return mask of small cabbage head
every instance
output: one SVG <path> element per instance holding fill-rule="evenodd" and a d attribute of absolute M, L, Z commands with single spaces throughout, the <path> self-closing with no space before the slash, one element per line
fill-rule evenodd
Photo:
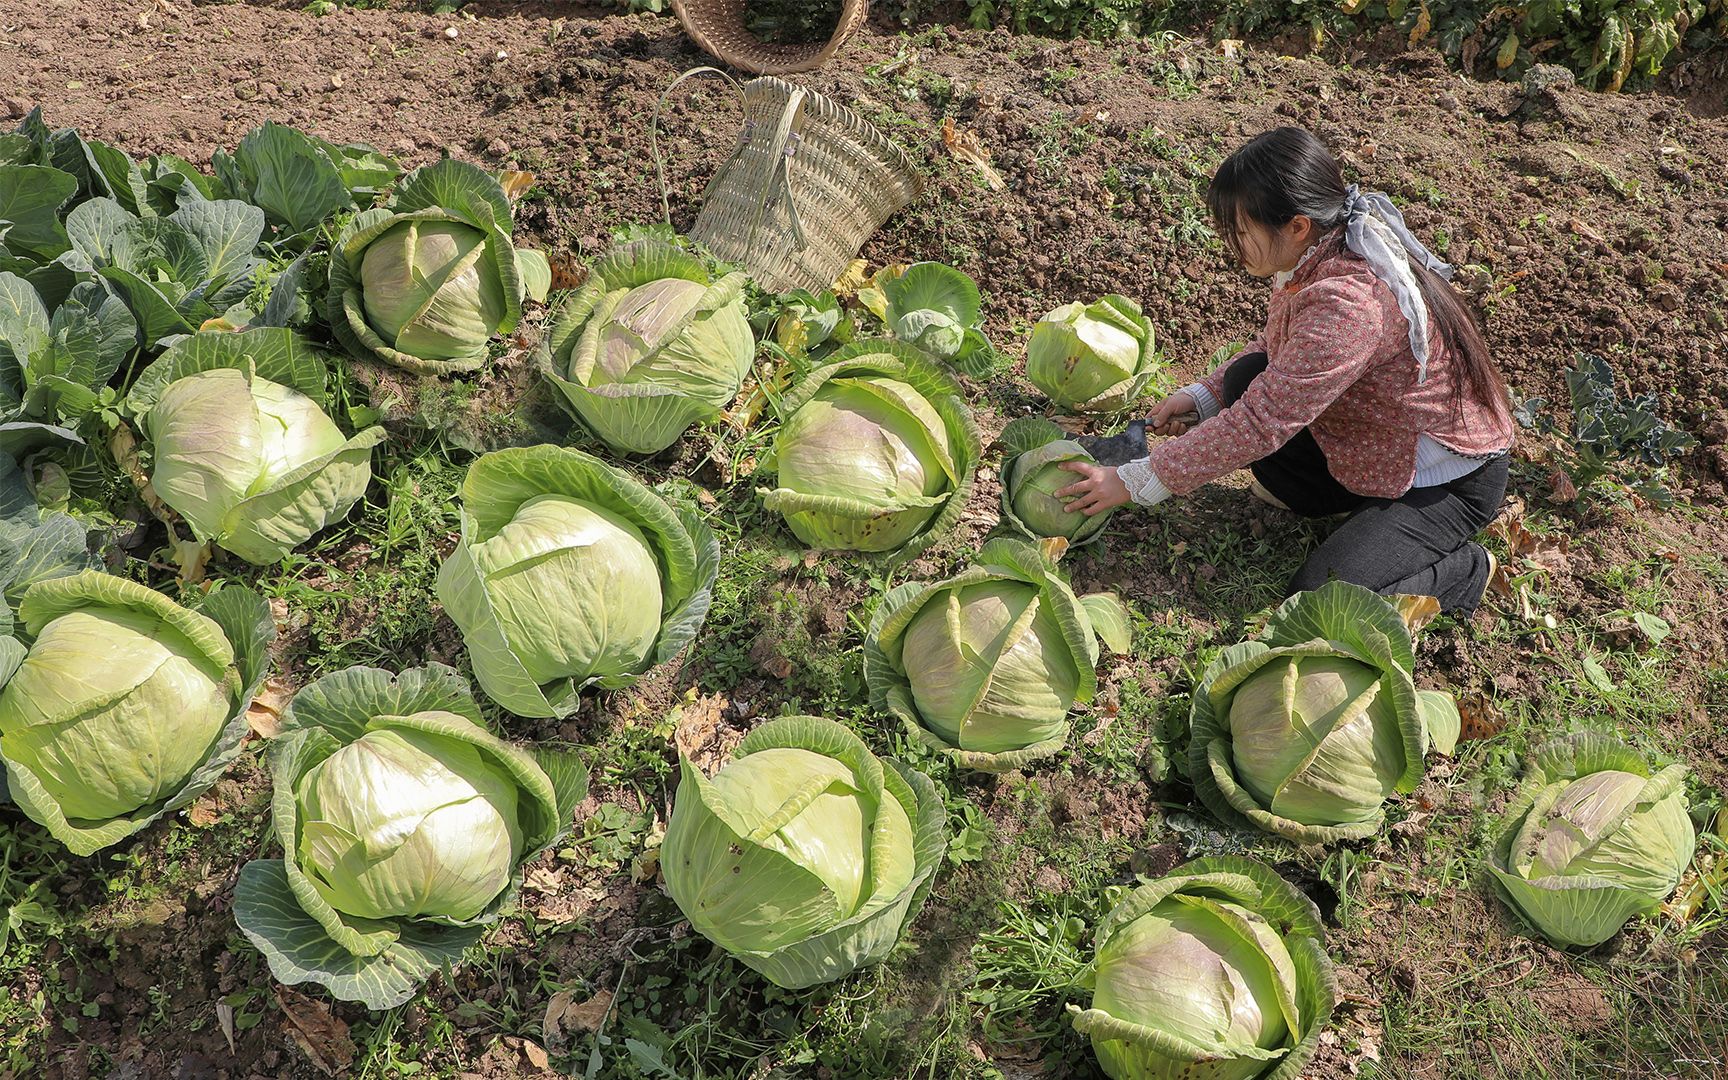
<path fill-rule="evenodd" d="M 239 928 L 267 958 L 272 974 L 285 983 L 316 982 L 340 998 L 383 1010 L 408 1000 L 432 971 L 456 964 L 517 893 L 524 866 L 561 836 L 586 791 L 586 770 L 573 752 L 549 747 L 526 749 L 504 742 L 485 729 L 467 683 L 448 667 L 432 665 L 395 674 L 359 666 L 328 674 L 299 691 L 283 715 L 281 736 L 271 741 L 272 816 L 284 857 L 246 863 L 235 888 L 234 911 Z"/>
<path fill-rule="evenodd" d="M 577 690 L 590 684 L 620 687 L 684 647 L 701 623 L 717 569 L 717 546 L 705 525 L 690 512 L 677 509 L 625 473 L 578 451 L 543 446 L 499 451 L 482 457 L 471 467 L 464 483 L 463 541 L 441 569 L 436 591 L 470 647 L 476 676 L 489 696 L 519 716 L 560 716 L 575 708 Z"/>
<path fill-rule="evenodd" d="M 987 370 L 996 353 L 982 332 L 982 299 L 976 282 L 960 271 L 940 263 L 923 262 L 910 265 L 898 274 L 886 271 L 875 279 L 881 298 L 881 316 L 895 338 L 975 376 Z"/>
<path fill-rule="evenodd" d="M 1084 1012 L 1071 1006 L 1077 1029 L 1090 1036 L 1100 1067 L 1114 1080 L 1253 1080 L 1276 1068 L 1279 1076 L 1293 1076 L 1313 1053 L 1336 1000 L 1331 967 L 1323 948 L 1323 928 L 1313 903 L 1263 864 L 1242 858 L 1199 859 L 1130 894 L 1099 924 L 1092 1005 Z"/>
<path fill-rule="evenodd" d="M 1061 537 L 1074 547 L 1100 537 L 1113 510 L 1090 516 L 1067 508 L 1056 492 L 1080 480 L 1080 476 L 1061 467 L 1072 462 L 1095 463 L 1093 456 L 1053 423 L 1037 418 L 1022 418 L 1011 422 L 1002 434 L 1003 469 L 1002 498 L 1004 518 L 1021 533 L 1034 538 Z"/>
<path fill-rule="evenodd" d="M 1229 820 L 1242 820 L 1301 842 L 1325 842 L 1371 836 L 1383 821 L 1383 802 L 1393 794 L 1412 790 L 1423 772 L 1423 759 L 1430 746 L 1450 754 L 1458 729 L 1457 709 L 1443 692 L 1416 691 L 1411 674 L 1414 658 L 1409 631 L 1393 604 L 1361 587 L 1336 580 L 1314 592 L 1297 594 L 1274 614 L 1259 639 L 1229 648 L 1205 672 L 1191 718 L 1190 768 L 1203 802 Z"/>
<path fill-rule="evenodd" d="M 879 611 L 866 646 L 866 673 L 876 705 L 900 716 L 914 736 L 973 768 L 1000 772 L 1060 751 L 1067 737 L 1069 712 L 1078 701 L 1089 701 L 1096 687 L 1097 636 L 1117 651 L 1127 651 L 1127 617 L 1118 600 L 1106 593 L 1077 598 L 1041 551 L 1021 542 L 998 540 L 985 545 L 976 565 L 954 578 L 933 584 L 908 583 L 891 591 Z"/>
<path fill-rule="evenodd" d="M 885 957 L 921 904 L 945 848 L 945 813 L 933 784 L 919 772 L 876 758 L 854 734 L 832 720 L 791 716 L 754 728 L 730 763 L 708 780 L 687 758 L 661 853 L 661 866 L 669 892 L 696 930 L 780 986 L 796 989 L 834 980 Z"/>
<path fill-rule="evenodd" d="M 595 266 L 583 288 L 568 296 L 552 317 L 545 363 L 547 377 L 560 393 L 561 403 L 615 453 L 655 453 L 674 443 L 692 424 L 713 419 L 738 393 L 755 353 L 743 295 L 745 276 L 735 273 L 712 282 L 699 259 L 659 241 L 640 241 L 621 248 Z"/>
<path fill-rule="evenodd" d="M 238 655 L 223 621 L 179 606 L 136 583 L 92 571 L 35 583 L 26 593 L 19 609 L 31 642 L 26 652 L 10 638 L 0 638 L 0 741 L 12 796 L 28 814 L 80 855 L 111 844 L 209 788 L 238 748 L 245 724 L 234 724 L 264 663 L 258 641 L 268 641 L 268 608 L 255 594 L 237 589 L 210 608 L 232 627 L 245 622 L 249 646 Z M 23 655 L 14 672 L 3 658 L 15 650 Z"/>
<path fill-rule="evenodd" d="M 490 339 L 516 328 L 525 298 L 544 299 L 550 284 L 550 268 L 542 254 L 516 248 L 512 241 L 512 203 L 495 176 L 471 164 L 447 159 L 411 172 L 399 184 L 389 207 L 360 212 L 344 229 L 332 247 L 327 316 L 337 337 L 348 350 L 424 374 L 472 370 L 484 363 Z"/>
<path fill-rule="evenodd" d="M 206 332 L 181 340 L 146 369 L 128 397 L 132 407 L 142 412 L 152 455 L 152 487 L 167 505 L 183 516 L 199 539 L 213 542 L 256 565 L 272 564 L 322 528 L 346 515 L 371 480 L 370 451 L 385 435 L 377 426 L 348 439 L 322 409 L 326 367 L 305 341 L 286 329 L 261 328 L 238 333 Z"/>
<path fill-rule="evenodd" d="M 1051 311 L 1036 324 L 1027 344 L 1027 374 L 1030 380 L 1057 405 L 1072 411 L 1106 412 L 1120 410 L 1137 399 L 1163 367 L 1156 355 L 1152 325 L 1133 299 L 1111 294 L 1091 304 L 1075 302 Z"/>
<path fill-rule="evenodd" d="M 1634 915 L 1651 913 L 1674 891 L 1697 843 L 1684 792 L 1684 768 L 1675 764 L 1655 773 L 1631 748 L 1600 734 L 1582 733 L 1552 742 L 1539 750 L 1489 862 L 1500 893 L 1520 915 L 1554 945 L 1590 947 L 1609 939 Z"/>
<path fill-rule="evenodd" d="M 896 342 L 859 342 L 842 350 L 786 396 L 784 419 L 773 450 L 778 486 L 762 492 L 766 506 L 781 513 L 795 537 L 815 548 L 914 553 L 952 525 L 971 488 L 979 447 L 977 432 L 953 382 L 917 350 Z"/>

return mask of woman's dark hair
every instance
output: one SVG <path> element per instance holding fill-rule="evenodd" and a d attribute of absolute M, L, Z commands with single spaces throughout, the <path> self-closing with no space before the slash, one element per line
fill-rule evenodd
<path fill-rule="evenodd" d="M 1315 135 L 1299 127 L 1280 127 L 1259 135 L 1231 154 L 1218 168 L 1205 197 L 1220 237 L 1239 259 L 1243 222 L 1252 222 L 1267 228 L 1280 228 L 1298 215 L 1308 216 L 1322 233 L 1345 224 L 1347 186 L 1335 156 Z M 1444 278 L 1412 259 L 1411 265 L 1430 314 L 1449 352 L 1461 359 L 1465 379 L 1475 397 L 1503 416 L 1509 408 L 1508 393 L 1472 310 Z"/>

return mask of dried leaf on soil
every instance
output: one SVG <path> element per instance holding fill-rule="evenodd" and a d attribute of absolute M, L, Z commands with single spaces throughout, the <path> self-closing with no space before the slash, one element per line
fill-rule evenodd
<path fill-rule="evenodd" d="M 1483 740 L 1498 734 L 1507 727 L 1508 719 L 1505 713 L 1497 708 L 1485 694 L 1475 694 L 1460 699 L 1458 703 L 1461 723 L 1459 741 Z"/>
<path fill-rule="evenodd" d="M 263 739 L 273 738 L 280 732 L 281 714 L 292 695 L 290 686 L 286 680 L 276 675 L 268 678 L 246 713 L 247 723 L 254 734 Z"/>
<path fill-rule="evenodd" d="M 1434 620 L 1440 613 L 1440 603 L 1436 597 L 1407 594 L 1400 594 L 1394 598 L 1394 605 L 1412 636 L 1417 634 Z"/>
<path fill-rule="evenodd" d="M 284 986 L 276 986 L 276 996 L 284 1014 L 287 1033 L 319 1070 L 332 1076 L 347 1069 L 354 1060 L 355 1048 L 346 1023 L 334 1015 L 328 1005 Z"/>
<path fill-rule="evenodd" d="M 957 128 L 951 118 L 944 118 L 942 136 L 944 145 L 956 159 L 970 165 L 980 173 L 986 184 L 992 191 L 1006 191 L 1007 184 L 992 165 L 988 151 L 984 147 L 975 131 Z"/>

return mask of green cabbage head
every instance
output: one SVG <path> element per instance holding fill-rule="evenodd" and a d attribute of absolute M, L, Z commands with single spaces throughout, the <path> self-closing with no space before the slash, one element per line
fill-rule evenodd
<path fill-rule="evenodd" d="M 261 328 L 237 333 L 205 332 L 180 340 L 146 369 L 129 395 L 130 406 L 141 413 L 153 456 L 152 486 L 161 499 L 184 518 L 200 540 L 211 541 L 256 565 L 272 564 L 328 524 L 345 516 L 371 480 L 370 450 L 385 437 L 380 426 L 348 439 L 322 409 L 326 371 L 322 358 L 303 340 L 287 329 Z"/>
<path fill-rule="evenodd" d="M 1246 1080 L 1295 1077 L 1313 1053 L 1336 1000 L 1332 969 L 1323 947 L 1323 925 L 1313 903 L 1264 864 L 1247 858 L 1222 857 L 1196 860 L 1131 893 L 1099 924 L 1090 1009 L 1071 1008 L 1076 1029 L 1090 1037 L 1100 1067 L 1114 1080 Z"/>
<path fill-rule="evenodd" d="M 1080 476 L 1061 467 L 1070 462 L 1095 463 L 1095 458 L 1058 426 L 1040 418 L 1024 417 L 1009 423 L 999 440 L 1003 452 L 1002 485 L 1002 509 L 1005 520 L 1020 532 L 1035 539 L 1061 537 L 1076 547 L 1099 538 L 1114 509 L 1090 516 L 1069 509 L 1054 493 L 1080 480 Z"/>
<path fill-rule="evenodd" d="M 1503 899 L 1555 946 L 1594 946 L 1610 938 L 1634 915 L 1652 913 L 1674 891 L 1691 858 L 1697 840 L 1684 793 L 1684 767 L 1675 764 L 1653 774 L 1646 762 L 1630 748 L 1602 734 L 1578 733 L 1541 747 L 1492 853 L 1490 868 Z"/>
<path fill-rule="evenodd" d="M 283 858 L 249 862 L 242 870 L 233 901 L 236 920 L 282 982 L 317 982 L 337 996 L 378 1010 L 406 1001 L 433 970 L 455 964 L 518 891 L 523 866 L 561 836 L 586 789 L 586 770 L 571 752 L 547 748 L 524 750 L 486 731 L 466 683 L 449 668 L 432 665 L 393 675 L 374 668 L 351 668 L 325 676 L 300 691 L 284 714 L 282 735 L 271 743 L 272 815 Z"/>
<path fill-rule="evenodd" d="M 463 540 L 438 574 L 437 593 L 468 644 L 477 678 L 488 695 L 516 715 L 544 717 L 569 714 L 584 686 L 621 687 L 682 649 L 694 635 L 706 613 L 718 563 L 717 543 L 700 518 L 667 502 L 627 474 L 577 450 L 539 446 L 485 454 L 470 467 L 463 488 Z"/>
<path fill-rule="evenodd" d="M 921 905 L 944 852 L 946 815 L 934 785 L 921 773 L 874 756 L 857 736 L 832 720 L 789 716 L 753 729 L 732 760 L 709 780 L 686 758 L 681 761 L 681 779 L 660 857 L 668 891 L 696 930 L 781 987 L 797 989 L 837 979 L 886 957 Z"/>
<path fill-rule="evenodd" d="M 667 448 L 694 423 L 713 419 L 737 395 L 753 360 L 755 344 L 743 297 L 744 275 L 734 273 L 712 282 L 699 259 L 663 242 L 646 240 L 624 246 L 596 264 L 583 288 L 568 296 L 551 318 L 545 371 L 565 407 L 614 452 L 649 454 Z"/>
<path fill-rule="evenodd" d="M 519 322 L 524 298 L 545 299 L 550 283 L 550 268 L 543 254 L 514 247 L 511 202 L 496 176 L 471 164 L 449 159 L 411 171 L 399 184 L 389 207 L 364 211 L 353 218 L 332 245 L 327 316 L 338 339 L 348 349 L 425 375 L 476 369 L 484 362 L 491 338 L 512 331 Z"/>
<path fill-rule="evenodd" d="M 902 343 L 878 340 L 849 344 L 786 395 L 782 424 L 774 446 L 775 489 L 761 491 L 765 506 L 782 514 L 794 535 L 810 547 L 910 554 L 925 547 L 957 520 L 972 486 L 979 449 L 977 431 L 953 381 L 918 350 Z"/>
<path fill-rule="evenodd" d="M 1105 412 L 1121 410 L 1138 398 L 1164 366 L 1157 358 L 1153 328 L 1135 301 L 1121 295 L 1109 295 L 1091 304 L 1075 302 L 1050 311 L 1035 326 L 1027 344 L 1027 374 L 1030 380 L 1057 405 L 1075 412 Z"/>
<path fill-rule="evenodd" d="M 1046 555 L 1029 543 L 997 539 L 985 545 L 973 567 L 953 578 L 932 584 L 908 583 L 891 591 L 879 609 L 866 644 L 866 675 L 875 705 L 900 717 L 914 737 L 974 768 L 1001 772 L 1059 752 L 1065 744 L 1073 705 L 1092 699 L 1100 637 L 1117 653 L 1128 650 L 1128 615 L 1113 595 L 1100 593 L 1077 598 Z"/>
<path fill-rule="evenodd" d="M 14 638 L 0 638 L 0 746 L 12 798 L 32 817 L 77 854 L 88 854 L 138 831 L 160 815 L 183 806 L 214 783 L 238 749 L 246 727 L 242 714 L 266 666 L 262 650 L 273 628 L 266 604 L 247 590 L 229 589 L 210 595 L 200 614 L 129 580 L 89 571 L 35 583 L 25 594 L 19 609 L 30 644 L 27 651 Z"/>
<path fill-rule="evenodd" d="M 1277 610 L 1257 640 L 1230 647 L 1205 671 L 1191 714 L 1190 771 L 1202 800 L 1225 820 L 1244 821 L 1296 841 L 1320 843 L 1371 836 L 1383 822 L 1385 798 L 1415 788 L 1429 747 L 1450 754 L 1460 727 L 1456 707 L 1444 692 L 1416 690 L 1411 673 L 1414 662 L 1410 633 L 1397 608 L 1368 589 L 1335 580 L 1315 591 L 1297 594 Z"/>

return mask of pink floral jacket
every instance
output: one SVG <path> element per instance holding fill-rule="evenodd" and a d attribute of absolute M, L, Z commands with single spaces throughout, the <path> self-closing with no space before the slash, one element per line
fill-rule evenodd
<path fill-rule="evenodd" d="M 1373 275 L 1364 259 L 1344 247 L 1341 233 L 1320 241 L 1283 285 L 1274 289 L 1265 330 L 1246 350 L 1267 352 L 1269 364 L 1236 403 L 1181 436 L 1153 446 L 1149 460 L 1151 471 L 1172 494 L 1184 494 L 1272 453 L 1305 427 L 1310 428 L 1336 479 L 1352 492 L 1369 497 L 1396 498 L 1408 490 L 1415 474 L 1418 438 L 1423 434 L 1461 455 L 1487 457 L 1510 448 L 1515 433 L 1508 409 L 1465 397 L 1458 413 L 1454 400 L 1470 392 L 1460 366 L 1433 326 L 1427 379 L 1419 385 L 1407 324 L 1390 289 Z M 1222 402 L 1223 364 L 1199 384 Z"/>

